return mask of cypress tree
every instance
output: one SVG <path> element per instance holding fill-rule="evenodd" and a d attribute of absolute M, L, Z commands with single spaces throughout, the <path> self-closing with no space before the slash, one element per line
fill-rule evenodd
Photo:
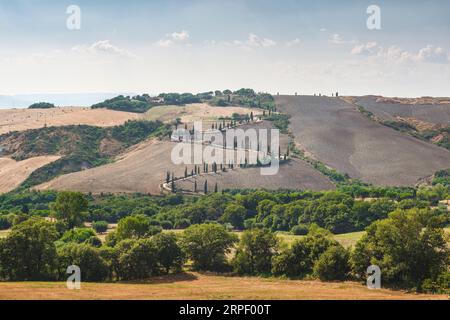
<path fill-rule="evenodd" d="M 205 180 L 204 187 L 204 193 L 207 194 L 208 192 L 208 182 L 209 181 Z"/>

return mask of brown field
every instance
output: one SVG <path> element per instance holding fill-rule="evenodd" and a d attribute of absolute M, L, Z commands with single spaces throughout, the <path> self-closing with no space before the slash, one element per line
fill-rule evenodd
<path fill-rule="evenodd" d="M 416 139 L 410 136 L 378 124 L 362 115 L 354 106 L 340 99 L 336 98 L 305 96 L 276 96 L 276 102 L 280 111 L 291 115 L 291 128 L 299 145 L 316 158 L 329 166 L 347 174 L 351 177 L 360 179 L 378 185 L 386 185 L 409 186 L 416 184 L 420 179 L 430 176 L 439 170 L 450 167 L 450 152 L 434 145 Z"/>
<path fill-rule="evenodd" d="M 220 117 L 231 117 L 235 113 L 246 115 L 251 113 L 252 111 L 255 116 L 263 113 L 262 111 L 257 109 L 251 109 L 240 107 L 231 106 L 229 107 L 221 107 L 211 106 L 205 103 L 199 103 L 195 104 L 191 104 L 184 106 L 161 106 L 150 109 L 144 116 L 145 119 L 150 120 L 157 120 L 165 122 L 174 120 L 179 117 L 183 123 L 190 123 L 201 120 L 206 121 L 216 120 Z"/>
<path fill-rule="evenodd" d="M 0 110 L 0 134 L 7 133 L 13 131 L 22 131 L 30 129 L 36 129 L 48 126 L 87 125 L 104 127 L 111 126 L 120 125 L 129 120 L 137 119 L 142 116 L 138 114 L 104 109 L 95 109 L 76 107 L 66 107 L 62 108 L 42 109 L 8 109 Z"/>
<path fill-rule="evenodd" d="M 411 101 L 407 100 L 403 103 L 391 103 L 378 97 L 370 96 L 365 96 L 363 97 L 354 97 L 353 102 L 363 107 L 367 110 L 371 112 L 376 116 L 383 120 L 387 120 L 410 119 L 411 124 L 414 124 L 413 120 L 416 120 L 420 130 L 420 123 L 435 125 L 450 125 L 450 101 L 443 103 L 432 103 L 433 101 L 424 100 L 420 101 Z"/>
<path fill-rule="evenodd" d="M 16 161 L 12 159 L 8 158 L 0 158 L 0 193 L 8 192 L 13 190 L 29 177 L 32 172 L 41 167 L 59 159 L 59 156 L 41 156 L 39 157 L 35 157 L 21 161 Z"/>
<path fill-rule="evenodd" d="M 318 281 L 308 281 L 286 280 L 270 278 L 244 277 L 232 277 L 192 273 L 154 278 L 144 283 L 81 283 L 81 290 L 68 290 L 65 283 L 57 282 L 44 282 L 0 283 L 0 300 L 24 299 L 29 300 L 56 300 L 60 299 L 73 300 L 106 300 L 110 299 L 127 300 L 133 299 L 140 300 L 182 300 L 186 299 L 203 300 L 260 300 L 330 300 L 334 299 L 345 300 L 444 300 L 449 298 L 444 295 L 429 295 L 408 293 L 384 289 L 376 290 L 370 290 L 360 283 L 352 282 L 338 282 L 326 283 Z"/>

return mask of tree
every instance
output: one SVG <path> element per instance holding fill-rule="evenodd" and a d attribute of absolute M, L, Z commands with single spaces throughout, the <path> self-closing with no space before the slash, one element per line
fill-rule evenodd
<path fill-rule="evenodd" d="M 433 281 L 441 274 L 449 268 L 450 251 L 446 243 L 448 239 L 443 230 L 441 218 L 428 209 L 413 209 L 409 210 L 397 210 L 390 214 L 389 218 L 375 222 L 367 228 L 367 232 L 356 245 L 351 258 L 354 273 L 361 278 L 365 277 L 366 268 L 371 265 L 379 265 L 383 275 L 383 283 L 408 288 L 415 288 L 420 290 L 425 282 Z"/>
<path fill-rule="evenodd" d="M 127 240 L 124 243 L 120 242 L 116 249 L 117 263 L 116 270 L 119 279 L 126 280 L 139 280 L 146 279 L 158 273 L 157 262 L 157 249 L 153 241 L 147 238 L 148 239 L 139 239 Z"/>
<path fill-rule="evenodd" d="M 223 215 L 222 214 L 221 221 L 224 223 L 229 223 L 234 227 L 237 229 L 243 229 L 244 227 L 244 221 L 247 213 L 246 209 L 242 206 L 238 204 L 231 204 L 226 207 L 226 208 Z"/>
<path fill-rule="evenodd" d="M 58 193 L 56 201 L 51 207 L 54 212 L 55 218 L 66 222 L 69 228 L 73 228 L 82 224 L 88 206 L 88 202 L 84 195 L 79 192 L 75 192 L 66 191 Z"/>
<path fill-rule="evenodd" d="M 161 273 L 167 274 L 171 271 L 176 272 L 180 272 L 184 263 L 184 256 L 182 251 L 177 242 L 176 234 L 170 233 L 160 233 L 151 238 L 156 248 L 157 263 Z"/>
<path fill-rule="evenodd" d="M 197 187 L 198 189 L 197 184 L 197 180 L 195 180 L 194 183 L 194 191 L 196 194 L 197 191 Z"/>
<path fill-rule="evenodd" d="M 94 282 L 103 281 L 109 276 L 109 268 L 107 262 L 102 258 L 98 249 L 86 244 L 69 243 L 63 246 L 58 249 L 59 271 L 60 279 L 64 281 L 67 277 L 66 271 L 68 266 L 73 265 L 80 267 L 82 281 L 90 281 Z"/>
<path fill-rule="evenodd" d="M 266 229 L 254 229 L 245 231 L 242 235 L 236 253 L 235 257 L 232 262 L 235 272 L 239 274 L 247 274 L 251 275 L 262 274 L 270 274 L 272 267 L 272 257 L 277 253 L 279 244 L 278 239 L 275 234 Z"/>
<path fill-rule="evenodd" d="M 186 229 L 183 233 L 180 240 L 180 244 L 187 257 L 193 261 L 193 268 L 197 270 L 220 271 L 226 269 L 226 254 L 230 252 L 232 247 L 238 240 L 237 236 L 226 231 L 225 227 L 217 224 L 204 224 L 200 225 L 193 225 Z"/>
<path fill-rule="evenodd" d="M 37 281 L 54 280 L 57 275 L 57 258 L 56 249 L 54 243 L 58 237 L 58 233 L 53 223 L 46 221 L 41 218 L 33 218 L 14 226 L 10 234 L 4 239 L 0 239 L 0 278 L 10 281 Z"/>
<path fill-rule="evenodd" d="M 279 255 L 274 258 L 272 272 L 277 275 L 284 275 L 291 278 L 302 278 L 312 273 L 314 264 L 324 252 L 326 252 L 330 247 L 339 245 L 336 240 L 331 239 L 331 234 L 330 232 L 315 225 L 311 225 L 308 235 L 294 242 L 291 247 L 285 250 Z"/>
<path fill-rule="evenodd" d="M 329 281 L 338 280 L 342 281 L 347 278 L 351 269 L 349 261 L 350 252 L 340 245 L 336 245 L 328 248 L 319 258 L 315 263 L 313 269 L 314 273 L 320 280 L 325 281 Z"/>
<path fill-rule="evenodd" d="M 209 181 L 205 180 L 204 187 L 204 194 L 207 194 L 208 192 L 208 182 Z"/>
<path fill-rule="evenodd" d="M 139 214 L 138 215 L 134 215 L 126 217 L 120 220 L 118 224 L 117 231 L 117 237 L 118 241 L 131 238 L 141 238 L 149 236 L 151 227 L 150 220 L 147 216 Z"/>
<path fill-rule="evenodd" d="M 214 189 L 214 193 L 218 193 L 218 185 L 216 181 Z"/>

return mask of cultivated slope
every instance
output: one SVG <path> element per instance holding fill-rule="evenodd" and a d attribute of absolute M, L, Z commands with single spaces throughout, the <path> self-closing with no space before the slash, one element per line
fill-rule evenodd
<path fill-rule="evenodd" d="M 380 118 L 384 120 L 395 120 L 399 117 L 404 118 L 412 118 L 429 123 L 441 125 L 450 125 L 450 103 L 436 104 L 423 104 L 401 103 L 394 103 L 394 101 L 374 96 L 365 96 L 363 97 L 354 97 L 353 100 L 357 105 L 360 105 Z"/>
<path fill-rule="evenodd" d="M 291 115 L 291 127 L 297 142 L 306 150 L 319 160 L 330 166 L 355 178 L 359 178 L 378 185 L 413 185 L 423 178 L 431 175 L 439 170 L 450 167 L 450 153 L 444 149 L 416 139 L 376 123 L 365 117 L 351 105 L 338 98 L 303 96 L 276 96 L 276 102 L 280 111 Z"/>

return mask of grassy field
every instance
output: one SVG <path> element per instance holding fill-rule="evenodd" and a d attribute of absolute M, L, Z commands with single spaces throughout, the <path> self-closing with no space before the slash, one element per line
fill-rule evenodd
<path fill-rule="evenodd" d="M 449 299 L 444 295 L 422 295 L 384 289 L 378 290 L 370 290 L 360 283 L 352 282 L 340 282 L 326 283 L 318 281 L 303 281 L 268 278 L 246 277 L 232 277 L 192 273 L 182 274 L 183 275 L 159 277 L 143 283 L 81 283 L 81 290 L 67 290 L 65 283 L 57 282 L 44 282 L 0 283 L 0 300 L 13 299 L 44 300 L 72 299 L 77 300 L 137 299 L 144 300 L 158 299 L 165 300 L 181 300 L 185 299 L 206 300 L 214 299 L 223 300 L 254 300 L 258 299 L 269 300 L 285 299 L 298 300 L 329 300 L 333 299 L 346 300 L 364 299 L 369 300 L 386 299 L 390 300 L 421 299 Z"/>

